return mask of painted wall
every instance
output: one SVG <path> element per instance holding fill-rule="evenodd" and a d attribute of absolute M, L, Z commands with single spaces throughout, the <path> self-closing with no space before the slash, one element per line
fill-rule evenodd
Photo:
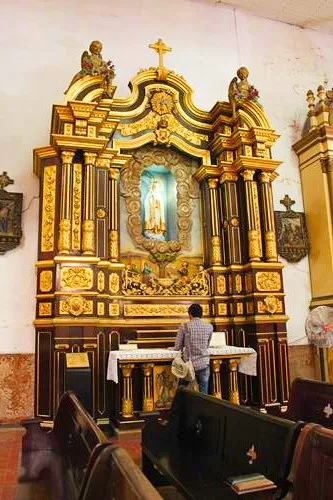
<path fill-rule="evenodd" d="M 274 157 L 283 161 L 274 189 L 275 208 L 280 210 L 279 200 L 287 193 L 296 201 L 295 210 L 302 210 L 301 189 L 296 157 L 290 146 L 299 138 L 306 113 L 305 94 L 308 88 L 315 88 L 327 79 L 333 66 L 332 37 L 314 32 L 250 16 L 239 11 L 189 0 L 94 0 L 8 0 L 2 3 L 0 23 L 0 39 L 2 48 L 0 89 L 2 170 L 7 170 L 16 183 L 8 190 L 24 193 L 23 235 L 20 247 L 0 257 L 1 294 L 0 309 L 0 353 L 31 353 L 34 349 L 33 321 L 35 309 L 35 265 L 37 244 L 38 183 L 32 172 L 32 148 L 48 145 L 52 103 L 63 103 L 63 93 L 74 74 L 79 70 L 81 52 L 87 49 L 91 40 L 100 39 L 104 44 L 104 59 L 112 58 L 116 67 L 117 96 L 122 97 L 128 94 L 127 82 L 139 69 L 157 65 L 157 54 L 147 47 L 161 36 L 174 51 L 166 56 L 167 67 L 183 75 L 194 90 L 194 102 L 199 107 L 210 109 L 217 100 L 226 100 L 229 82 L 240 65 L 247 65 L 250 71 L 250 80 L 260 91 L 261 100 L 272 125 L 282 136 L 274 150 Z M 287 265 L 284 271 L 287 311 L 290 317 L 288 328 L 289 341 L 293 343 L 304 335 L 304 322 L 310 297 L 308 263 L 306 259 L 296 265 Z"/>

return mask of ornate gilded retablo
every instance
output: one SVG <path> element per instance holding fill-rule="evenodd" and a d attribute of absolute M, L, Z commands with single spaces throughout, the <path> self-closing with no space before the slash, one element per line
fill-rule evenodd
<path fill-rule="evenodd" d="M 0 255 L 18 246 L 22 235 L 21 224 L 22 203 L 23 195 L 22 193 L 10 193 L 5 190 L 5 187 L 15 182 L 10 178 L 5 171 L 0 177 Z"/>

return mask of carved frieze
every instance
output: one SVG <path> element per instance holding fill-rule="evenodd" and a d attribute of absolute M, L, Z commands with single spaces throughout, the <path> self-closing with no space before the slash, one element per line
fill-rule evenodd
<path fill-rule="evenodd" d="M 272 272 L 268 271 L 266 272 L 257 272 L 255 277 L 256 279 L 256 286 L 259 292 L 260 291 L 279 291 L 281 288 L 281 281 L 280 274 L 277 272 Z"/>
<path fill-rule="evenodd" d="M 60 284 L 61 288 L 82 289 L 92 289 L 93 285 L 93 269 L 86 267 L 62 267 L 60 274 Z"/>
<path fill-rule="evenodd" d="M 133 316 L 137 317 L 144 316 L 148 317 L 151 316 L 171 316 L 175 317 L 180 316 L 186 316 L 188 313 L 188 305 L 176 304 L 126 304 L 124 307 L 124 316 Z M 209 307 L 206 303 L 202 307 L 204 316 L 209 314 Z"/>

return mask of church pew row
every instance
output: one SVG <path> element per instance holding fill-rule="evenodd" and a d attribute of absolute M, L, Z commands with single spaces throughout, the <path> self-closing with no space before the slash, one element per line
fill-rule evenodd
<path fill-rule="evenodd" d="M 331 500 L 333 497 L 333 430 L 329 429 L 317 424 L 310 423 L 304 426 L 298 439 L 293 457 L 292 465 L 288 480 L 290 484 L 288 493 L 284 500 Z"/>
<path fill-rule="evenodd" d="M 22 440 L 22 464 L 15 500 L 43 499 L 48 500 L 161 500 L 162 498 L 157 491 L 144 476 L 142 472 L 125 450 L 111 444 L 73 393 L 69 391 L 65 393 L 61 399 L 52 430 L 46 433 L 40 426 L 40 420 L 36 419 L 22 422 L 27 431 Z"/>
<path fill-rule="evenodd" d="M 143 472 L 155 486 L 170 484 L 177 487 L 180 493 L 186 498 L 197 500 L 204 500 L 237 498 L 237 495 L 224 483 L 228 477 L 256 473 L 263 474 L 278 486 L 273 498 L 286 495 L 288 487 L 287 479 L 291 464 L 294 449 L 303 424 L 263 414 L 249 408 L 234 405 L 224 400 L 220 400 L 188 389 L 179 389 L 175 396 L 168 423 L 164 423 L 153 417 L 144 427 L 142 435 L 142 454 Z M 270 498 L 267 493 L 261 492 L 251 498 Z"/>
<path fill-rule="evenodd" d="M 333 384 L 320 381 L 303 378 L 296 378 L 292 384 L 290 394 L 290 400 L 288 410 L 285 414 L 285 418 L 295 421 L 300 421 L 316 423 L 333 429 Z"/>

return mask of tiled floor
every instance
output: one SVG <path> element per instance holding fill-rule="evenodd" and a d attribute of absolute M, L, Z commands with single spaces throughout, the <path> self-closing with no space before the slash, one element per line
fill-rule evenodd
<path fill-rule="evenodd" d="M 17 428 L 13 429 L 0 429 L 0 500 L 13 500 L 16 486 L 21 450 L 21 445 L 23 432 L 23 429 Z"/>
<path fill-rule="evenodd" d="M 21 455 L 21 447 L 24 430 L 20 428 L 16 428 L 14 429 L 0 429 L 0 500 L 14 500 L 15 491 Z M 111 439 L 112 443 L 122 446 L 131 456 L 137 465 L 141 466 L 141 444 L 140 439 L 123 440 L 119 441 L 115 439 Z"/>

